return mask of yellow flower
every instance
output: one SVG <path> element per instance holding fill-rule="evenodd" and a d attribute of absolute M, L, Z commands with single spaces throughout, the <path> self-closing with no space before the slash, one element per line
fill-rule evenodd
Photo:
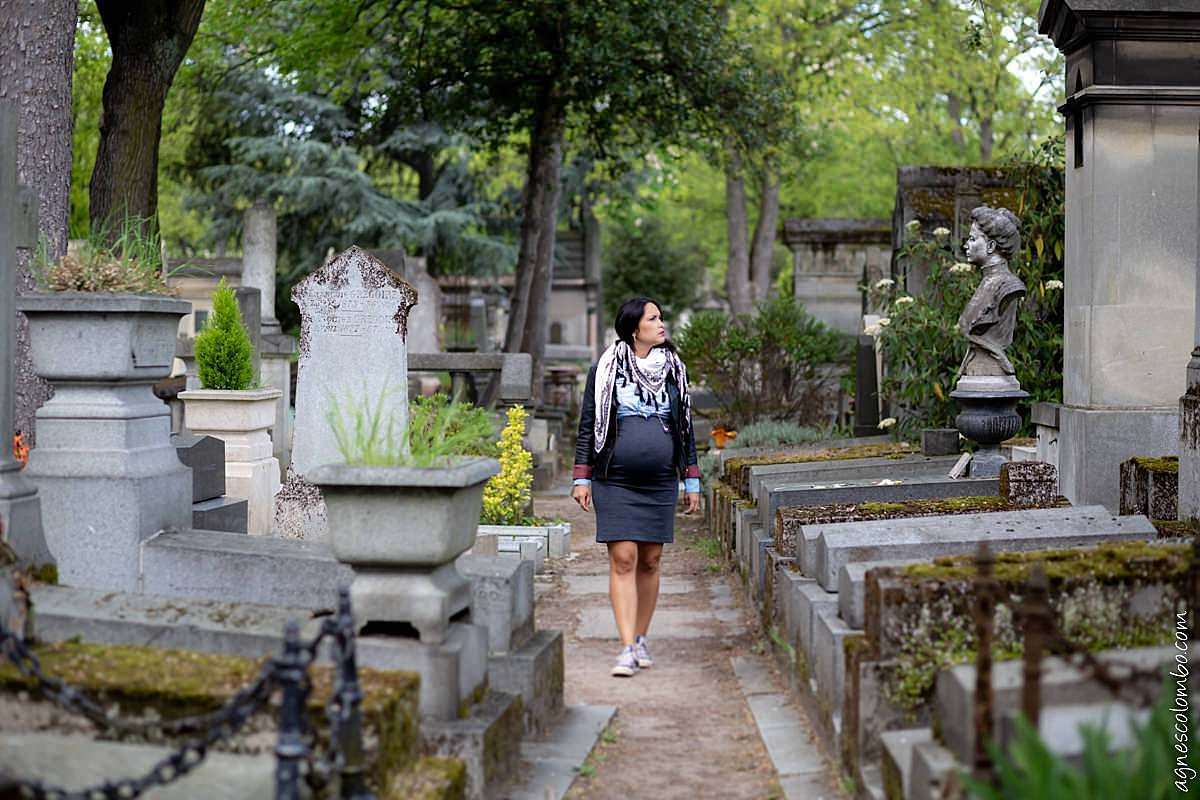
<path fill-rule="evenodd" d="M 507 423 L 501 434 L 499 459 L 502 470 L 485 485 L 481 521 L 485 524 L 519 525 L 525 522 L 531 499 L 532 485 L 532 454 L 524 448 L 522 441 L 527 413 L 522 406 L 513 406 L 507 413 Z"/>

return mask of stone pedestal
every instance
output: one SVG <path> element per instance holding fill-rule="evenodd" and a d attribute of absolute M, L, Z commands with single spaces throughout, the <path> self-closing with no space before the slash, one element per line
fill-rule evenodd
<path fill-rule="evenodd" d="M 1000 475 L 1001 467 L 1007 462 L 1000 450 L 1000 443 L 1012 437 L 1021 427 L 1021 418 L 1016 408 L 1019 401 L 1029 397 L 1028 393 L 1021 390 L 1015 379 L 982 377 L 976 378 L 968 376 L 960 379 L 951 397 L 958 401 L 962 409 L 955 421 L 958 430 L 966 437 L 979 445 L 971 458 L 970 477 L 995 477 Z"/>
<path fill-rule="evenodd" d="M 267 335 L 280 333 L 280 324 L 276 318 L 275 304 L 277 248 L 277 220 L 275 211 L 264 200 L 260 199 L 243 212 L 243 239 L 242 286 L 258 289 L 261 293 L 261 320 L 262 332 Z"/>
<path fill-rule="evenodd" d="M 1040 15 L 1040 32 L 1052 37 L 1066 57 L 1067 100 L 1060 109 L 1067 121 L 1064 397 L 1060 417 L 1060 478 L 1063 493 L 1075 504 L 1100 503 L 1113 510 L 1118 506 L 1119 463 L 1137 454 L 1174 451 L 1178 441 L 1179 398 L 1185 391 L 1185 366 L 1193 341 L 1197 230 L 1197 133 L 1200 116 L 1200 5 L 1152 0 L 1126 0 L 1119 4 L 1064 0 L 1046 0 Z"/>
<path fill-rule="evenodd" d="M 275 422 L 275 402 L 281 394 L 277 389 L 262 389 L 239 391 L 201 389 L 182 392 L 179 396 L 185 405 L 185 417 L 190 430 L 197 435 L 209 435 L 225 442 L 225 475 L 226 495 L 246 499 L 248 503 L 247 533 L 266 536 L 272 532 L 274 520 L 274 497 L 280 487 L 280 464 L 274 456 L 269 429 Z"/>
<path fill-rule="evenodd" d="M 191 473 L 179 460 L 170 440 L 170 415 L 167 406 L 153 395 L 152 384 L 170 372 L 179 319 L 188 312 L 191 304 L 174 298 L 64 293 L 20 296 L 17 306 L 29 318 L 35 370 L 55 386 L 55 397 L 37 412 L 38 445 L 31 453 L 26 475 L 37 485 L 43 500 L 43 520 L 47 543 L 57 562 L 61 584 L 109 590 L 137 591 L 140 545 L 162 530 L 187 528 L 191 515 Z"/>

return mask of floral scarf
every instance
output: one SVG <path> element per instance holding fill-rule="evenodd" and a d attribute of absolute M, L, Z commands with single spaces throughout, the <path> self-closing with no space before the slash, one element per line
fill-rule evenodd
<path fill-rule="evenodd" d="M 673 375 L 679 389 L 687 428 L 691 428 L 691 409 L 686 368 L 676 353 L 665 347 L 654 347 L 645 359 L 637 359 L 630 345 L 620 340 L 605 350 L 598 362 L 594 392 L 595 411 L 594 420 L 594 450 L 599 452 L 607 438 L 611 410 L 615 399 L 615 387 L 619 377 L 636 385 L 639 398 L 646 403 L 658 402 L 665 392 L 667 379 Z"/>

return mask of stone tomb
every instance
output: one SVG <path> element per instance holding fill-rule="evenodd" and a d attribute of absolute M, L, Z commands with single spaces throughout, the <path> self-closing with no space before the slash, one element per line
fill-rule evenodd
<path fill-rule="evenodd" d="M 172 441 L 181 462 L 192 470 L 192 527 L 198 529 L 242 533 L 247 533 L 247 499 L 225 496 L 225 444 L 219 438 L 208 436 L 198 436 L 185 433 L 172 435 Z"/>
<path fill-rule="evenodd" d="M 418 302 L 415 290 L 367 252 L 353 246 L 327 262 L 294 287 L 291 295 L 301 311 L 301 333 L 292 462 L 286 483 L 277 496 L 276 521 L 279 534 L 289 538 L 323 539 L 327 534 L 324 504 L 318 491 L 304 478 L 316 466 L 345 462 L 328 419 L 331 410 L 347 420 L 354 411 L 381 408 L 400 432 L 407 426 L 407 323 L 409 311 Z"/>

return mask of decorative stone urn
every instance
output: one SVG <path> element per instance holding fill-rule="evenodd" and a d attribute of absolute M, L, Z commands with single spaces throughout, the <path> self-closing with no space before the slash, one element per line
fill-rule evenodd
<path fill-rule="evenodd" d="M 165 296 L 63 292 L 20 295 L 15 306 L 28 317 L 34 371 L 54 385 L 56 395 L 37 412 L 37 446 L 31 451 L 26 474 L 40 488 L 45 539 L 57 562 L 61 584 L 109 590 L 138 591 L 140 544 L 165 529 L 187 528 L 191 517 L 191 476 L 170 443 L 170 409 L 152 393 L 152 384 L 171 373 L 179 320 L 192 308 L 190 302 Z"/>
<path fill-rule="evenodd" d="M 184 404 L 184 425 L 196 435 L 210 435 L 225 442 L 226 492 L 228 496 L 247 499 L 248 518 L 247 533 L 266 536 L 272 532 L 274 519 L 274 498 L 280 487 L 280 464 L 273 454 L 273 445 L 268 430 L 276 424 L 276 401 L 283 393 L 278 389 L 265 388 L 246 390 L 219 390 L 197 389 L 180 392 L 179 397 Z"/>
<path fill-rule="evenodd" d="M 306 478 L 321 490 L 327 509 L 331 547 L 336 559 L 351 565 L 355 573 L 350 597 L 360 626 L 369 622 L 409 623 L 419 632 L 421 641 L 434 644 L 443 643 L 451 617 L 470 606 L 470 583 L 458 573 L 453 561 L 474 544 L 481 510 L 484 484 L 499 471 L 499 462 L 490 458 L 464 457 L 443 468 L 371 467 L 334 464 L 315 467 Z"/>

